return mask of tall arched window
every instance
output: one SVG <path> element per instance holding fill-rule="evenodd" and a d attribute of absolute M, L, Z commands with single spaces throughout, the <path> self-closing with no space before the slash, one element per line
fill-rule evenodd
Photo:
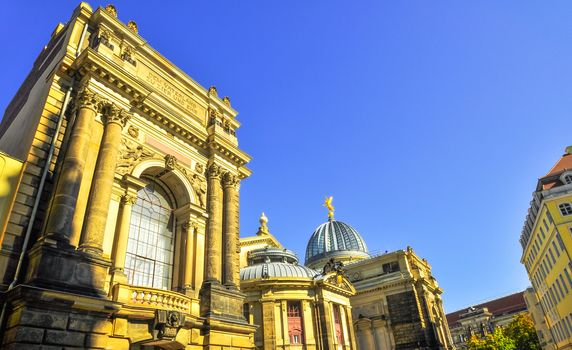
<path fill-rule="evenodd" d="M 134 285 L 165 289 L 171 288 L 173 266 L 175 221 L 172 208 L 166 196 L 159 187 L 152 184 L 139 191 L 137 201 L 132 210 L 130 229 L 126 256 L 125 271 L 128 277 L 128 282 Z"/>

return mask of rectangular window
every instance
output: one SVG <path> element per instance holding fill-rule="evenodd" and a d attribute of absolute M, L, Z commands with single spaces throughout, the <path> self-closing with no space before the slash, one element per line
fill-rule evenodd
<path fill-rule="evenodd" d="M 562 203 L 558 205 L 558 207 L 562 215 L 565 216 L 572 214 L 572 205 L 569 203 Z"/>
<path fill-rule="evenodd" d="M 344 343 L 343 330 L 341 316 L 340 310 L 340 306 L 338 305 L 333 305 L 333 311 L 335 330 L 335 335 L 337 340 L 337 344 L 341 345 Z"/>
<path fill-rule="evenodd" d="M 552 303 L 553 308 L 557 303 L 557 301 L 552 287 L 549 288 L 549 293 L 550 299 Z"/>
<path fill-rule="evenodd" d="M 301 303 L 300 301 L 288 301 L 287 304 L 288 330 L 290 341 L 293 344 L 303 344 L 303 323 Z"/>
<path fill-rule="evenodd" d="M 549 247 L 548 252 L 551 258 L 553 264 L 557 263 L 556 262 L 556 260 L 551 247 L 550 249 Z"/>
<path fill-rule="evenodd" d="M 564 295 L 562 287 L 559 279 L 556 279 L 556 285 L 559 293 L 560 299 L 560 300 L 564 298 L 565 295 Z"/>
<path fill-rule="evenodd" d="M 556 236 L 557 240 L 561 250 L 564 251 L 565 251 L 565 248 L 562 238 L 558 232 L 557 231 Z"/>
<path fill-rule="evenodd" d="M 567 278 L 568 283 L 571 289 L 572 289 L 572 278 L 567 268 L 565 268 L 564 271 Z"/>
<path fill-rule="evenodd" d="M 555 241 L 552 241 L 552 245 L 554 249 L 554 250 L 556 253 L 557 257 L 560 257 L 560 252 L 557 246 Z"/>
<path fill-rule="evenodd" d="M 546 219 L 543 219 L 543 223 L 545 228 L 548 233 L 549 231 L 549 227 L 547 222 Z"/>
<path fill-rule="evenodd" d="M 568 288 L 566 284 L 562 275 L 561 273 L 559 276 L 560 281 L 565 292 L 565 294 L 568 294 Z"/>
<path fill-rule="evenodd" d="M 384 275 L 385 273 L 389 273 L 396 272 L 400 270 L 399 263 L 396 261 L 391 261 L 393 262 L 383 264 L 382 267 Z"/>
<path fill-rule="evenodd" d="M 542 227 L 540 227 L 540 232 L 543 239 L 544 239 L 546 238 L 545 233 Z"/>

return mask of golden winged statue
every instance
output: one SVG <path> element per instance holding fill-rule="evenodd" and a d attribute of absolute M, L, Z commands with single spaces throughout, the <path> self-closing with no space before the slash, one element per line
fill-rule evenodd
<path fill-rule="evenodd" d="M 324 205 L 328 210 L 329 211 L 328 215 L 329 219 L 333 219 L 334 215 L 334 206 L 332 205 L 333 197 L 333 196 L 326 197 Z"/>

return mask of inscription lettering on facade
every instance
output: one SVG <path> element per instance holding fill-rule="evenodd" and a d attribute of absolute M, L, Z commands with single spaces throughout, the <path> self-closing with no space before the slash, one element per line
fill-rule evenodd
<path fill-rule="evenodd" d="M 169 98 L 183 109 L 199 119 L 205 125 L 205 109 L 196 103 L 193 99 L 162 77 L 142 65 L 138 75 L 156 90 Z"/>

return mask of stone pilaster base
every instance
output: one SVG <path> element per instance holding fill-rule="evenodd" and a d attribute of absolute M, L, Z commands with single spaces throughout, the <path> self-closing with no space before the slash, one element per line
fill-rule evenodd
<path fill-rule="evenodd" d="M 81 296 L 69 293 L 51 291 L 29 286 L 20 285 L 8 293 L 6 297 L 7 307 L 6 319 L 1 348 L 9 350 L 21 349 L 60 348 L 64 347 L 77 348 L 105 349 L 109 342 L 109 336 L 112 326 L 109 316 L 119 308 L 119 304 L 104 299 Z"/>
<path fill-rule="evenodd" d="M 239 291 L 235 289 L 229 289 L 217 282 L 204 282 L 200 292 L 200 313 L 202 317 L 228 320 L 240 323 L 247 324 L 242 312 L 245 296 Z"/>
<path fill-rule="evenodd" d="M 28 269 L 26 277 L 26 284 L 34 285 L 45 288 L 67 291 L 84 295 L 97 296 L 104 296 L 107 294 L 104 288 L 105 281 L 110 264 L 110 261 L 101 257 L 78 251 L 72 248 L 66 249 L 54 247 L 44 243 L 45 244 L 38 244 L 31 249 L 28 254 L 29 260 Z"/>
<path fill-rule="evenodd" d="M 205 317 L 205 322 L 203 327 L 204 341 L 204 349 L 235 349 L 237 350 L 254 349 L 254 334 L 256 326 L 249 324 L 243 316 L 242 310 L 245 296 L 236 289 L 229 289 L 217 282 L 204 282 L 200 292 L 200 309 L 201 317 Z"/>

